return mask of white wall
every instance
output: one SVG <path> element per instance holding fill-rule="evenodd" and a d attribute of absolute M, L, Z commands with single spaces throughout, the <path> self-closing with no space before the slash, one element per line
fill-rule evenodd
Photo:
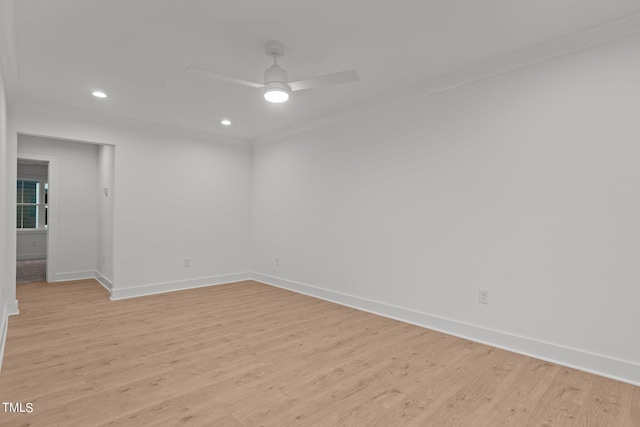
<path fill-rule="evenodd" d="M 7 167 L 6 161 L 11 155 L 9 144 L 9 133 L 7 116 L 8 82 L 8 74 L 16 70 L 11 69 L 13 54 L 13 3 L 3 0 L 0 3 L 0 243 L 0 293 L 0 366 L 1 368 L 8 325 L 8 316 L 18 312 L 15 296 L 15 270 L 9 260 L 10 252 L 7 248 L 7 242 L 14 242 L 13 237 L 9 234 L 11 214 L 10 208 L 11 204 L 16 199 L 11 200 L 8 189 L 11 182 L 8 178 L 11 172 L 11 168 Z"/>
<path fill-rule="evenodd" d="M 141 139 L 116 146 L 115 175 L 115 286 L 121 288 L 148 286 L 148 291 L 186 287 L 247 278 L 250 270 L 249 257 L 250 213 L 250 147 L 181 138 L 158 137 Z M 189 259 L 190 267 L 184 267 L 184 259 Z M 116 297 L 129 295 L 121 292 Z"/>
<path fill-rule="evenodd" d="M 113 213 L 115 148 L 110 145 L 99 145 L 99 218 L 98 239 L 97 256 L 96 263 L 97 267 L 98 279 L 110 289 L 113 287 Z"/>
<path fill-rule="evenodd" d="M 253 161 L 253 268 L 258 279 L 412 321 L 640 384 L 640 286 L 640 121 L 636 118 L 640 107 L 640 37 L 634 36 L 309 132 L 255 147 Z M 490 304 L 478 304 L 479 288 L 490 290 Z"/>
<path fill-rule="evenodd" d="M 43 155 L 55 158 L 57 166 L 57 182 L 49 182 L 50 189 L 51 214 L 56 223 L 51 223 L 50 228 L 55 227 L 57 237 L 56 241 L 55 256 L 50 258 L 48 262 L 55 262 L 52 267 L 54 272 L 53 281 L 68 280 L 91 277 L 95 276 L 98 226 L 98 149 L 96 145 L 24 135 L 18 135 L 18 156 Z M 23 234 L 19 233 L 18 242 Z"/>
<path fill-rule="evenodd" d="M 7 262 L 5 246 L 6 238 L 6 205 L 8 204 L 6 192 L 7 182 L 6 169 L 4 165 L 7 154 L 7 110 L 3 69 L 1 62 L 0 65 L 0 164 L 2 167 L 0 170 L 0 242 L 4 242 L 0 246 L 0 361 L 1 363 L 4 346 L 4 341 L 6 326 L 7 312 L 6 314 L 8 298 L 5 292 L 5 287 L 9 287 L 6 273 L 6 269 Z"/>
<path fill-rule="evenodd" d="M 21 230 L 17 232 L 16 259 L 19 260 L 24 260 L 47 259 L 47 230 Z"/>
<path fill-rule="evenodd" d="M 154 127 L 145 127 L 87 116 L 83 117 L 63 111 L 35 108 L 16 103 L 10 110 L 10 120 L 18 133 L 89 142 L 114 146 L 113 203 L 113 255 L 112 274 L 112 299 L 246 279 L 250 277 L 249 247 L 250 241 L 251 173 L 251 154 L 249 144 L 218 142 Z M 184 267 L 184 259 L 190 259 L 190 267 Z M 94 264 L 98 252 L 93 252 Z"/>
<path fill-rule="evenodd" d="M 5 93 L 5 88 L 2 67 L 0 63 L 0 163 L 3 167 L 0 170 L 0 240 L 4 244 L 0 244 L 0 316 L 1 314 L 0 322 L 4 325 L 5 316 L 4 308 L 5 310 L 6 299 L 4 290 L 7 282 L 6 271 L 6 254 L 4 241 L 6 243 L 6 205 L 8 204 L 6 192 L 7 182 L 6 169 L 4 165 L 7 154 L 7 109 Z M 2 336 L 1 333 L 4 329 L 0 329 L 0 340 Z"/>

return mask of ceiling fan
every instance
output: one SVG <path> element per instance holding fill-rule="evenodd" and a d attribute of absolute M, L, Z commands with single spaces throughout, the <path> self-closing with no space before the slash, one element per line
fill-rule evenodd
<path fill-rule="evenodd" d="M 187 71 L 191 73 L 202 75 L 224 81 L 264 90 L 264 96 L 267 101 L 274 103 L 279 103 L 286 102 L 289 98 L 291 92 L 325 86 L 360 81 L 359 76 L 355 70 L 349 70 L 306 79 L 293 82 L 289 82 L 287 72 L 277 64 L 278 58 L 284 56 L 284 44 L 278 41 L 268 41 L 265 46 L 265 50 L 268 56 L 272 57 L 274 62 L 272 66 L 265 71 L 263 84 L 232 77 L 194 66 L 188 66 Z"/>

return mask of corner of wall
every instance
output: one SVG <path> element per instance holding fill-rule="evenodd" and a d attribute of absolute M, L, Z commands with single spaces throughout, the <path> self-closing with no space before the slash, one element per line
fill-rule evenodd
<path fill-rule="evenodd" d="M 96 271 L 94 275 L 96 280 L 110 293 L 110 297 L 112 295 L 113 287 L 113 282 L 100 272 Z"/>
<path fill-rule="evenodd" d="M 116 300 L 132 298 L 177 291 L 226 284 L 248 280 L 252 277 L 250 272 L 229 274 L 170 282 L 148 284 L 124 288 L 113 288 L 109 289 L 111 293 L 111 300 Z"/>

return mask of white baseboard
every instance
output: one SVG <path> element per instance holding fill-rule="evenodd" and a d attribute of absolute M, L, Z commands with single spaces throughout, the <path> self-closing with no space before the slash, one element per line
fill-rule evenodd
<path fill-rule="evenodd" d="M 111 300 L 117 300 L 170 292 L 196 288 L 223 284 L 242 281 L 251 279 L 251 274 L 247 272 L 245 273 L 240 273 L 199 278 L 182 281 L 160 283 L 124 288 L 111 288 Z"/>
<path fill-rule="evenodd" d="M 84 271 L 79 271 L 69 272 L 55 273 L 54 278 L 54 282 L 68 281 L 95 278 L 95 271 L 91 270 Z"/>
<path fill-rule="evenodd" d="M 95 279 L 106 289 L 111 293 L 113 288 L 113 284 L 111 280 L 110 280 L 100 273 L 96 271 L 94 275 Z"/>
<path fill-rule="evenodd" d="M 533 339 L 433 315 L 337 292 L 258 273 L 252 273 L 252 278 L 257 281 L 357 309 L 467 339 L 517 353 L 635 385 L 640 387 L 640 365 L 555 344 Z"/>
<path fill-rule="evenodd" d="M 8 332 L 8 316 L 20 314 L 19 313 L 17 300 L 12 302 L 3 304 L 1 308 L 0 315 L 0 371 L 1 371 L 4 353 L 7 334 Z"/>
<path fill-rule="evenodd" d="M 8 330 L 8 314 L 7 305 L 3 304 L 1 308 L 0 317 L 0 372 L 1 372 L 3 357 L 5 348 L 6 338 Z"/>
<path fill-rule="evenodd" d="M 7 309 L 7 314 L 8 316 L 17 315 L 20 313 L 18 307 L 18 301 L 16 300 L 11 302 L 6 303 Z"/>

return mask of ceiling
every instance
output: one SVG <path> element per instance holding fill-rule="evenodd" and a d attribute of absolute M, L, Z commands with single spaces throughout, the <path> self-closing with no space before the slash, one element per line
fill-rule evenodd
<path fill-rule="evenodd" d="M 18 98 L 25 101 L 82 110 L 137 121 L 246 140 L 258 139 L 342 111 L 346 111 L 448 74 L 490 62 L 640 12 L 640 0 L 224 0 L 19 0 L 15 1 Z M 243 79 L 261 82 L 264 70 L 272 64 L 264 51 L 264 42 L 274 39 L 285 43 L 286 54 L 279 62 L 292 81 L 353 68 L 359 72 L 361 82 L 296 92 L 284 106 L 266 103 L 260 90 L 219 81 L 184 72 L 191 65 Z M 102 101 L 90 95 L 97 88 L 110 94 Z M 234 124 L 225 128 L 219 122 L 228 117 Z"/>

